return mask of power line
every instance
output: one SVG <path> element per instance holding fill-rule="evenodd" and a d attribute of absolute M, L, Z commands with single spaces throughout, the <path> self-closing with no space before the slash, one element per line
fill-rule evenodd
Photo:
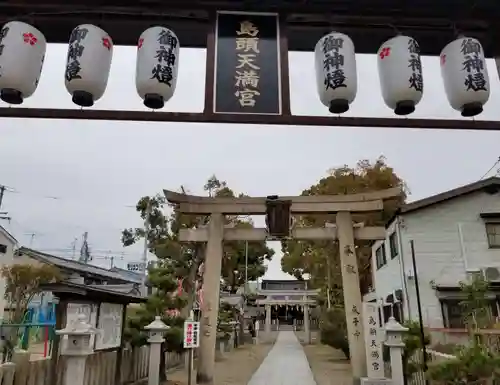
<path fill-rule="evenodd" d="M 485 178 L 495 167 L 500 164 L 500 155 L 497 160 L 493 165 L 480 179 L 481 180 Z"/>
<path fill-rule="evenodd" d="M 56 201 L 60 201 L 76 203 L 80 204 L 86 202 L 83 200 L 74 199 L 73 197 L 69 198 L 63 196 L 55 195 L 44 195 L 34 194 L 30 192 L 27 193 L 23 191 L 21 191 L 16 188 L 3 185 L 0 185 L 0 190 L 2 186 L 5 192 L 16 194 L 28 195 L 28 196 Z M 136 205 L 126 204 L 119 204 L 114 207 L 120 207 L 131 208 L 136 209 Z M 95 205 L 95 202 L 87 202 L 90 204 Z M 0 200 L 0 208 L 1 206 L 1 198 Z M 107 203 L 106 206 L 110 206 Z"/>

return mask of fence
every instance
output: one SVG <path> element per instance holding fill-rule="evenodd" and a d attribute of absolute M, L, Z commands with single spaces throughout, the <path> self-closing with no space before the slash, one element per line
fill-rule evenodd
<path fill-rule="evenodd" d="M 53 384 L 57 385 L 61 384 L 64 374 L 64 356 L 61 356 L 58 364 L 57 377 L 55 382 L 51 382 L 51 362 L 50 358 L 33 361 L 29 361 L 29 353 L 19 352 L 14 355 L 13 362 L 8 362 L 0 365 L 0 385 L 38 385 Z M 90 355 L 87 359 L 85 378 L 85 385 L 115 385 L 115 378 L 117 359 L 117 351 L 109 352 L 97 352 Z M 149 355 L 149 345 L 132 349 L 127 349 L 123 351 L 122 360 L 120 371 L 120 384 L 124 385 L 129 384 L 133 384 L 146 379 L 148 375 Z M 167 369 L 185 364 L 183 354 L 171 353 L 167 353 L 166 361 Z"/>
<path fill-rule="evenodd" d="M 440 329 L 434 328 L 429 330 L 433 344 L 455 346 L 465 346 L 469 345 L 471 340 L 469 331 L 465 329 Z M 500 353 L 500 330 L 496 329 L 481 329 L 475 333 L 479 338 L 482 344 L 486 345 L 492 352 Z"/>
<path fill-rule="evenodd" d="M 407 380 L 407 385 L 426 385 L 426 374 L 423 369 L 423 354 L 422 350 L 418 350 L 409 361 L 409 362 L 416 365 L 418 370 L 410 376 L 412 377 Z M 455 358 L 455 356 L 438 352 L 431 349 L 426 349 L 427 357 L 427 362 L 428 364 L 441 362 Z"/>

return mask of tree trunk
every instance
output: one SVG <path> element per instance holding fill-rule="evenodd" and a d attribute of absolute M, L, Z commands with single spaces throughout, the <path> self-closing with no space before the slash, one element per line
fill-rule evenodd
<path fill-rule="evenodd" d="M 191 267 L 188 274 L 187 281 L 190 289 L 188 292 L 188 297 L 187 301 L 186 306 L 182 309 L 180 314 L 182 318 L 187 319 L 189 316 L 190 312 L 193 308 L 196 296 L 196 280 L 198 271 L 200 266 L 203 259 L 204 247 L 200 245 L 197 249 L 195 258 Z"/>

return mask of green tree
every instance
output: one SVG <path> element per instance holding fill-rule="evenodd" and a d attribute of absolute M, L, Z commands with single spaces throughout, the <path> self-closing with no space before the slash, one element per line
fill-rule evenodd
<path fill-rule="evenodd" d="M 58 281 L 62 278 L 61 272 L 55 267 L 47 264 L 36 265 L 26 264 L 15 264 L 8 266 L 6 265 L 1 267 L 1 275 L 5 282 L 5 298 L 10 309 L 8 313 L 7 321 L 3 323 L 22 324 L 25 320 L 25 315 L 29 304 L 35 295 L 42 293 L 41 285 Z M 13 326 L 5 329 L 7 333 L 3 347 L 4 358 L 10 359 L 12 355 L 14 347 L 17 346 L 18 340 L 24 331 Z"/>
<path fill-rule="evenodd" d="M 205 245 L 200 243 L 179 242 L 178 235 L 181 228 L 194 228 L 206 225 L 209 220 L 208 216 L 185 215 L 178 212 L 175 206 L 169 205 L 170 213 L 166 215 L 164 210 L 168 204 L 162 194 L 154 197 L 142 197 L 137 204 L 137 210 L 143 220 L 149 214 L 150 231 L 148 235 L 149 250 L 160 259 L 168 260 L 174 277 L 182 280 L 183 291 L 188 297 L 182 313 L 186 318 L 194 302 L 196 283 L 201 281 L 200 266 L 203 262 Z M 253 242 L 235 241 L 225 243 L 222 267 L 222 287 L 234 293 L 245 281 L 245 254 L 248 245 L 248 280 L 254 280 L 265 274 L 264 261 L 271 259 L 275 251 L 267 247 L 265 241 Z M 205 184 L 204 189 L 210 197 L 235 197 L 234 192 L 228 187 L 226 182 L 218 180 L 216 176 L 211 176 Z M 144 238 L 144 228 L 129 228 L 122 231 L 122 242 L 126 247 L 135 243 Z M 231 216 L 226 216 L 226 224 L 230 223 L 237 227 L 254 227 L 250 219 Z"/>
<path fill-rule="evenodd" d="M 149 267 L 148 272 L 148 279 L 149 283 L 155 289 L 152 295 L 148 297 L 147 302 L 143 304 L 131 314 L 127 316 L 127 324 L 125 330 L 125 339 L 133 346 L 142 346 L 146 344 L 148 336 L 144 329 L 144 327 L 153 321 L 156 316 L 160 316 L 165 323 L 170 327 L 162 347 L 162 352 L 173 351 L 179 352 L 183 350 L 183 325 L 184 319 L 177 315 L 177 311 L 183 307 L 185 301 L 183 298 L 176 295 L 177 284 L 169 261 L 164 259 L 158 259 L 157 263 Z M 162 381 L 166 380 L 166 369 L 165 354 L 162 353 L 160 363 L 160 377 Z"/>
<path fill-rule="evenodd" d="M 5 298 L 11 309 L 9 312 L 9 319 L 11 323 L 19 324 L 23 322 L 25 313 L 32 298 L 43 290 L 39 287 L 43 284 L 55 282 L 61 279 L 61 274 L 59 270 L 53 266 L 45 264 L 38 265 L 24 264 L 15 264 L 8 266 L 6 265 L 1 267 L 1 275 L 5 282 Z"/>
<path fill-rule="evenodd" d="M 489 288 L 489 282 L 480 276 L 474 276 L 470 282 L 460 282 L 460 289 L 465 297 L 460 303 L 464 322 L 470 332 L 475 332 L 482 328 L 486 328 L 491 323 L 490 302 L 487 297 L 487 293 Z"/>
<path fill-rule="evenodd" d="M 386 162 L 385 158 L 381 157 L 372 162 L 365 160 L 359 161 L 355 167 L 344 166 L 330 170 L 329 175 L 302 193 L 303 196 L 314 195 L 352 194 L 381 190 L 394 187 L 401 187 L 403 192 L 399 197 L 385 202 L 383 213 L 360 213 L 352 215 L 355 222 L 363 222 L 368 226 L 384 225 L 387 221 L 405 201 L 407 189 L 405 183 Z M 340 265 L 340 260 L 337 243 L 329 241 L 302 241 L 292 240 L 282 242 L 282 248 L 284 255 L 282 261 L 282 270 L 300 279 L 304 273 L 310 273 L 312 286 L 321 289 L 323 297 L 327 296 L 328 287 L 332 305 L 343 305 L 342 280 Z M 365 293 L 371 284 L 371 241 L 356 241 L 361 290 Z M 310 215 L 297 217 L 297 226 L 323 226 L 327 223 L 335 223 L 335 215 Z"/>

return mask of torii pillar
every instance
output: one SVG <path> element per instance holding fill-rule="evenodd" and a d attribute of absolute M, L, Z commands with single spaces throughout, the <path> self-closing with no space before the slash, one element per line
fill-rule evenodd
<path fill-rule="evenodd" d="M 383 210 L 383 200 L 396 197 L 401 194 L 401 189 L 395 188 L 376 192 L 347 195 L 306 196 L 284 197 L 245 197 L 237 198 L 197 197 L 165 190 L 165 196 L 170 203 L 178 205 L 179 212 L 190 215 L 210 215 L 209 228 L 189 229 L 180 229 L 179 240 L 183 242 L 207 242 L 203 291 L 204 301 L 202 313 L 199 359 L 197 378 L 199 384 L 213 384 L 216 333 L 219 302 L 220 278 L 223 252 L 222 241 L 259 241 L 288 238 L 311 240 L 339 240 L 348 335 L 354 382 L 359 383 L 361 378 L 366 376 L 366 359 L 363 335 L 358 266 L 355 252 L 354 239 L 365 240 L 374 240 L 385 239 L 385 227 L 366 227 L 362 224 L 353 225 L 351 212 L 374 212 Z M 337 213 L 337 225 L 314 228 L 290 228 L 291 215 L 317 214 L 315 213 Z M 267 228 L 224 228 L 224 215 L 266 215 Z"/>
<path fill-rule="evenodd" d="M 197 373 L 197 383 L 212 383 L 215 359 L 215 349 L 219 307 L 220 280 L 222 263 L 224 222 L 222 213 L 211 213 L 208 229 L 208 240 L 206 250 L 204 279 L 203 282 L 203 300 L 201 330 L 199 353 Z"/>

